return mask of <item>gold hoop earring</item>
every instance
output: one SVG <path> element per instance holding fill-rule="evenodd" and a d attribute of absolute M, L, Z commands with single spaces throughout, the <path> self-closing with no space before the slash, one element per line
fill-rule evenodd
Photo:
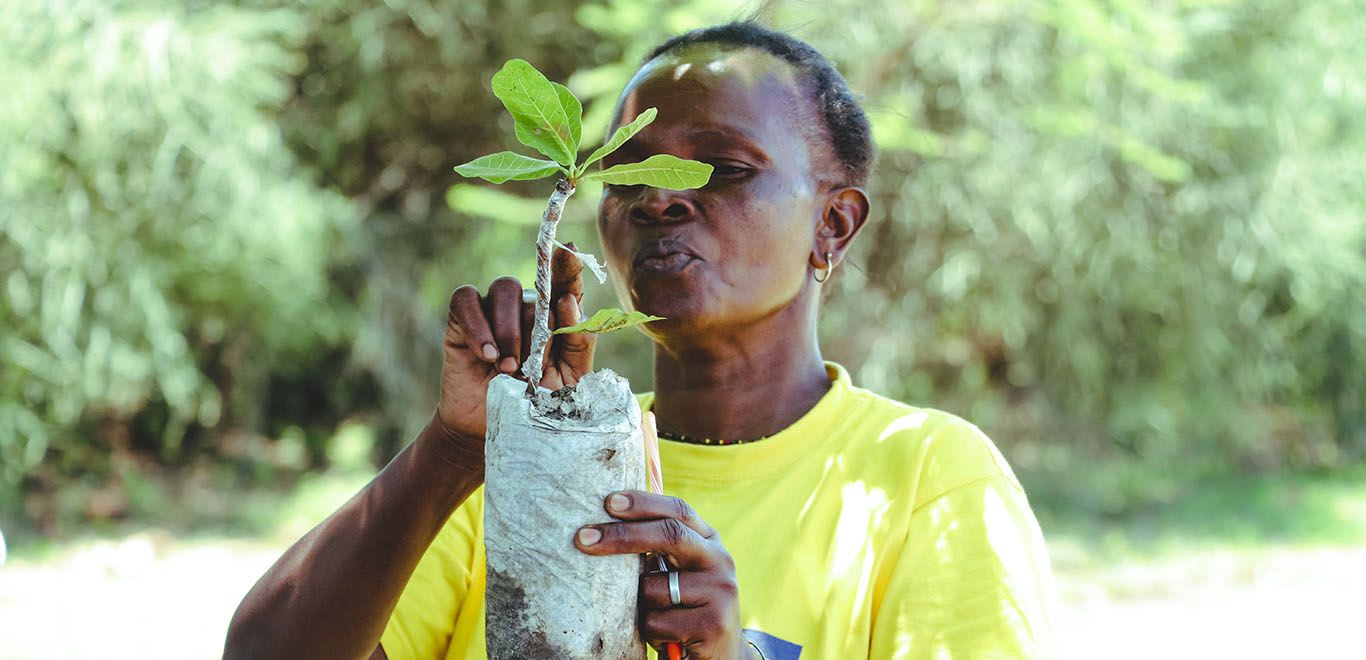
<path fill-rule="evenodd" d="M 833 270 L 834 266 L 833 258 L 830 252 L 825 253 L 827 263 L 825 267 L 821 268 L 815 268 L 813 274 L 814 280 L 819 283 L 823 283 L 828 280 Z M 824 272 L 824 278 L 819 274 Z"/>

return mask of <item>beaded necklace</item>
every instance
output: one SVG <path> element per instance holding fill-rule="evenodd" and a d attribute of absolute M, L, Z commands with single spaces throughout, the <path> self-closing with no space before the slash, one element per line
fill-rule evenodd
<path fill-rule="evenodd" d="M 658 439 L 690 444 L 701 445 L 716 445 L 720 446 L 746 444 L 760 441 L 765 439 L 770 436 L 764 436 L 756 439 L 740 440 L 730 440 L 706 438 L 699 438 L 678 434 L 666 433 L 661 431 L 657 433 Z"/>

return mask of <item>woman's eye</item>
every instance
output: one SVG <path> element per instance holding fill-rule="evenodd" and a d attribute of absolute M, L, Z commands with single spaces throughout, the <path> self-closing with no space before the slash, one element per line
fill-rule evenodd
<path fill-rule="evenodd" d="M 750 171 L 747 167 L 731 163 L 716 163 L 712 163 L 714 169 L 713 174 L 724 177 L 732 177 L 742 175 Z"/>

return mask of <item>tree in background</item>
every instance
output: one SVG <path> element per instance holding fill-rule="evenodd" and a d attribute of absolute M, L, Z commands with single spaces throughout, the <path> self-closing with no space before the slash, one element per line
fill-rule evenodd
<path fill-rule="evenodd" d="M 225 7 L 186 11 L 176 2 L 115 3 L 82 1 L 65 3 L 4 2 L 0 7 L 0 72 L 8 91 L 0 101 L 0 259 L 3 290 L 0 301 L 0 506 L 13 516 L 21 479 L 31 491 L 54 492 L 74 480 L 136 474 L 138 456 L 168 461 L 198 450 L 196 429 L 260 428 L 271 407 L 266 381 L 312 360 L 315 353 L 346 349 L 354 332 L 353 304 L 336 296 L 328 272 L 356 218 L 343 197 L 302 177 L 271 111 L 290 99 L 307 25 L 298 15 Z M 52 513 L 37 504 L 29 515 L 45 519 Z"/>
<path fill-rule="evenodd" d="M 750 15 L 806 39 L 835 59 L 869 108 L 882 158 L 870 187 L 876 216 L 826 305 L 823 334 L 829 355 L 851 366 L 859 382 L 893 396 L 958 412 L 988 428 L 1037 496 L 1084 499 L 1110 512 L 1173 495 L 1185 481 L 1218 471 L 1338 465 L 1366 451 L 1366 227 L 1360 208 L 1366 136 L 1355 114 L 1365 101 L 1363 15 L 1347 0 L 1312 4 L 1190 1 L 1151 6 L 1100 0 L 1024 3 L 858 2 L 734 4 L 729 2 L 438 3 L 427 0 L 208 3 L 190 7 L 163 1 L 41 3 L 0 0 L 0 74 L 13 92 L 0 104 L 0 502 L 23 483 L 31 494 L 82 480 L 119 483 L 154 463 L 182 464 L 196 456 L 261 463 L 278 459 L 277 437 L 297 426 L 318 466 L 335 425 L 356 415 L 380 430 L 377 459 L 394 451 L 434 405 L 435 351 L 451 287 L 512 272 L 529 283 L 533 265 L 518 244 L 543 202 L 456 181 L 450 166 L 509 146 L 485 81 L 509 57 L 527 58 L 585 99 L 584 135 L 603 134 L 617 92 L 650 46 L 678 31 Z M 649 343 L 639 339 L 602 357 L 638 383 L 648 377 Z M 595 193 L 584 189 L 565 212 L 566 223 L 592 219 Z"/>

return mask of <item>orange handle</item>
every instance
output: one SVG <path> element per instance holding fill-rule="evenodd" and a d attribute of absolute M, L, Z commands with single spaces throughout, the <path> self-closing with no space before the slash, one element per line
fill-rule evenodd
<path fill-rule="evenodd" d="M 681 647 L 679 643 L 669 642 L 667 646 L 668 655 L 670 660 L 681 660 Z"/>

